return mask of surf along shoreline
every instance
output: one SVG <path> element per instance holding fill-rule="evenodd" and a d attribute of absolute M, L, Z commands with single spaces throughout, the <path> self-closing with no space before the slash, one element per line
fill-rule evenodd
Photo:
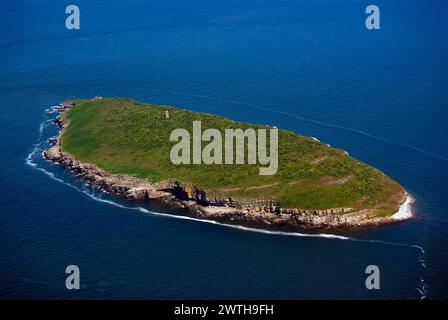
<path fill-rule="evenodd" d="M 60 129 L 59 134 L 50 139 L 51 147 L 43 152 L 44 158 L 66 169 L 74 176 L 88 185 L 99 189 L 107 193 L 133 201 L 156 201 L 164 205 L 187 209 L 189 215 L 198 218 L 225 221 L 237 224 L 248 224 L 267 227 L 285 226 L 292 229 L 351 229 L 382 225 L 407 220 L 414 218 L 412 211 L 412 204 L 415 200 L 410 194 L 405 191 L 398 210 L 395 214 L 384 217 L 369 217 L 369 210 L 362 210 L 354 211 L 349 208 L 336 208 L 324 210 L 305 210 L 290 208 L 280 208 L 270 201 L 262 201 L 255 199 L 250 199 L 242 206 L 238 205 L 231 199 L 218 199 L 211 201 L 207 198 L 206 191 L 184 182 L 173 179 L 158 182 L 123 174 L 112 174 L 91 163 L 80 162 L 72 155 L 62 149 L 61 139 L 65 129 L 69 126 L 70 122 L 63 114 L 72 107 L 74 103 L 61 103 L 60 105 L 50 108 L 46 112 L 58 114 L 53 121 Z"/>

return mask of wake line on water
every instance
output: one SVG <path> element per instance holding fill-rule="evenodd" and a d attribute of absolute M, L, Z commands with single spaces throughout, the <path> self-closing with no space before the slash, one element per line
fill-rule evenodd
<path fill-rule="evenodd" d="M 84 189 L 80 188 L 57 177 L 52 172 L 40 167 L 34 162 L 34 158 L 38 155 L 42 155 L 46 144 L 46 140 L 41 140 L 44 130 L 52 120 L 48 119 L 40 124 L 39 129 L 39 138 L 40 142 L 35 143 L 32 150 L 25 159 L 26 164 L 32 168 L 42 172 L 52 179 L 76 190 L 86 195 L 96 201 L 115 206 L 123 209 L 139 211 L 146 214 L 168 218 L 172 218 L 207 223 L 220 226 L 244 231 L 272 235 L 289 236 L 309 238 L 319 238 L 343 240 L 363 243 L 378 244 L 418 249 L 420 253 L 419 258 L 420 265 L 425 269 L 428 269 L 425 263 L 425 250 L 419 245 L 372 239 L 362 239 L 340 235 L 320 233 L 318 234 L 311 234 L 295 232 L 275 231 L 237 225 L 228 224 L 220 222 L 214 220 L 202 219 L 186 216 L 176 215 L 152 211 L 142 207 L 129 207 L 107 199 L 104 199 Z M 425 299 L 428 291 L 428 287 L 421 276 L 421 288 L 415 287 L 421 295 L 421 299 Z"/>
<path fill-rule="evenodd" d="M 169 93 L 175 95 L 186 96 L 200 98 L 209 100 L 229 103 L 237 105 L 247 106 L 248 107 L 266 111 L 279 114 L 315 124 L 323 126 L 330 127 L 353 132 L 374 139 L 393 144 L 419 152 L 427 155 L 433 157 L 440 159 L 438 160 L 448 161 L 448 158 L 442 156 L 436 153 L 432 152 L 426 150 L 412 145 L 397 141 L 392 140 L 371 134 L 362 130 L 321 121 L 310 118 L 304 117 L 298 115 L 283 111 L 277 110 L 272 108 L 254 104 L 242 102 L 240 101 L 229 99 L 203 95 L 199 95 L 174 91 L 169 91 L 153 89 L 147 89 L 154 92 Z"/>

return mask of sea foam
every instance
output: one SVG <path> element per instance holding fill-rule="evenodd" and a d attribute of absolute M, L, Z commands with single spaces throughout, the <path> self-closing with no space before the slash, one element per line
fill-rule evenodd
<path fill-rule="evenodd" d="M 413 217 L 412 208 L 412 204 L 415 200 L 414 199 L 411 195 L 407 193 L 406 195 L 406 199 L 400 207 L 398 211 L 391 217 L 395 220 L 403 220 L 408 219 Z"/>

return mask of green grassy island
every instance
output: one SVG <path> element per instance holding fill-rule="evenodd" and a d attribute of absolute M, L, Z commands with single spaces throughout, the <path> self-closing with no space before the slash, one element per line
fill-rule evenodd
<path fill-rule="evenodd" d="M 97 98 L 66 101 L 56 111 L 61 112 L 56 121 L 62 129 L 53 146 L 44 153 L 46 157 L 65 166 L 89 183 L 113 193 L 133 199 L 160 199 L 169 203 L 178 202 L 191 209 L 192 214 L 207 218 L 217 218 L 267 223 L 276 225 L 285 224 L 292 226 L 313 227 L 359 226 L 393 221 L 401 206 L 408 201 L 406 192 L 399 184 L 378 170 L 348 155 L 345 151 L 331 147 L 312 138 L 303 136 L 287 130 L 278 130 L 278 169 L 275 175 L 259 175 L 259 165 L 247 164 L 232 165 L 220 164 L 174 165 L 170 160 L 170 150 L 177 143 L 170 141 L 170 133 L 177 128 L 191 129 L 193 121 L 201 121 L 202 129 L 215 128 L 223 132 L 227 129 L 270 128 L 266 126 L 233 121 L 220 116 L 165 106 L 142 103 L 134 100 L 121 98 Z"/>

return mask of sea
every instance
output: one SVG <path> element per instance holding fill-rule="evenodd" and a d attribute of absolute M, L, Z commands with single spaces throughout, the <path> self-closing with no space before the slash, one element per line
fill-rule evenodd
<path fill-rule="evenodd" d="M 1 0 L 0 8 L 0 299 L 439 299 L 448 298 L 448 147 L 446 127 L 448 112 L 448 2 L 441 0 L 374 0 L 380 11 L 380 29 L 366 29 L 366 8 L 372 2 L 361 0 L 168 0 L 98 1 Z M 150 103 L 164 104 L 221 115 L 235 120 L 276 126 L 316 138 L 378 168 L 397 181 L 414 197 L 412 220 L 378 227 L 347 231 L 289 232 L 243 227 L 182 216 L 173 208 L 131 203 L 86 187 L 61 168 L 44 160 L 41 153 L 48 145 L 48 139 L 58 132 L 47 109 L 70 98 L 91 98 L 97 95 L 107 97 L 127 97 Z M 66 266 L 77 265 L 80 271 L 80 290 L 66 289 Z M 66 29 L 66 8 L 70 3 L 79 7 L 80 29 Z M 373 265 L 379 269 L 379 289 L 368 289 L 366 268 Z"/>

